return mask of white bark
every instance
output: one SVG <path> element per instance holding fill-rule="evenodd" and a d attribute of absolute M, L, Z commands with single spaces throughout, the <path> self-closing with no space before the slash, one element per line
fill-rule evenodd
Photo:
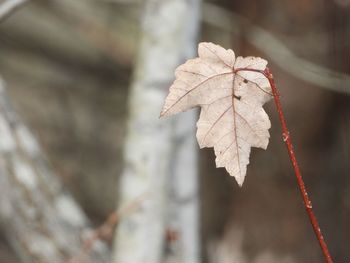
<path fill-rule="evenodd" d="M 4 21 L 7 17 L 8 17 L 17 9 L 22 5 L 26 3 L 29 0 L 5 0 L 4 2 L 0 3 L 0 22 Z"/>
<path fill-rule="evenodd" d="M 172 162 L 169 195 L 169 209 L 168 228 L 178 233 L 178 240 L 173 244 L 169 243 L 168 245 L 174 248 L 169 251 L 167 257 L 169 262 L 194 263 L 200 263 L 199 216 L 199 188 L 198 169 L 197 150 L 198 148 L 195 136 L 196 130 L 197 112 L 193 110 L 192 111 L 184 113 L 179 116 L 174 120 L 173 133 L 173 153 L 171 157 Z M 191 58 L 196 56 L 197 38 L 200 16 L 200 0 L 189 1 L 188 14 L 189 20 L 186 21 L 186 27 L 183 32 L 185 34 L 186 48 L 184 51 L 186 58 Z"/>
<path fill-rule="evenodd" d="M 197 116 L 195 111 L 182 114 L 182 116 L 176 119 L 174 127 L 174 149 L 172 157 L 172 162 L 171 177 L 169 181 L 169 194 L 168 219 L 167 228 L 177 233 L 178 239 L 174 241 L 168 241 L 167 246 L 169 249 L 164 261 L 170 263 L 174 262 L 183 263 L 196 263 L 200 262 L 199 218 L 199 198 L 198 194 L 199 189 L 198 178 L 197 148 L 194 135 Z"/>
<path fill-rule="evenodd" d="M 4 86 L 0 79 L 0 220 L 2 229 L 10 243 L 19 256 L 22 262 L 62 263 L 79 252 L 82 246 L 82 234 L 88 230 L 88 220 L 78 205 L 62 186 L 58 179 L 50 169 L 44 157 L 36 140 L 25 125 L 21 122 L 12 108 L 6 95 Z M 88 262 L 109 262 L 108 249 L 101 244 L 93 253 Z"/>
<path fill-rule="evenodd" d="M 170 189 L 174 197 L 169 207 L 179 209 L 170 224 L 175 225 L 181 236 L 180 253 L 179 262 L 198 262 L 198 221 L 196 163 L 194 138 L 194 113 L 190 113 L 185 117 L 180 115 L 180 121 L 175 121 L 175 118 L 162 120 L 157 119 L 169 87 L 174 78 L 174 69 L 193 53 L 196 37 L 198 18 L 198 8 L 199 0 L 148 0 L 145 4 L 140 47 L 133 84 L 130 96 L 130 115 L 125 150 L 125 168 L 121 179 L 120 190 L 121 194 L 119 202 L 123 204 L 130 202 L 145 191 L 150 193 L 148 199 L 143 202 L 141 209 L 121 220 L 117 229 L 114 247 L 114 263 L 157 263 L 163 261 L 165 244 L 164 239 L 169 214 L 167 200 Z M 190 260 L 180 261 L 186 257 Z"/>

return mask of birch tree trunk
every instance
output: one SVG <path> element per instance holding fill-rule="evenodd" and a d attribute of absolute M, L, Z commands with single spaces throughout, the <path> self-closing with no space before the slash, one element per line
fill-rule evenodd
<path fill-rule="evenodd" d="M 201 262 L 200 257 L 199 222 L 199 199 L 198 167 L 195 134 L 195 125 L 197 117 L 195 112 L 184 113 L 183 115 L 175 120 L 173 131 L 174 131 L 173 138 L 174 148 L 171 156 L 172 166 L 170 172 L 169 184 L 168 215 L 166 228 L 169 232 L 166 247 L 167 248 L 165 258 L 165 263 L 197 263 Z"/>
<path fill-rule="evenodd" d="M 66 262 L 71 257 L 79 253 L 82 246 L 82 234 L 88 230 L 88 220 L 78 205 L 64 189 L 58 179 L 50 169 L 45 158 L 42 153 L 37 142 L 26 126 L 21 122 L 12 108 L 5 91 L 3 83 L 0 79 L 0 221 L 2 230 L 22 262 L 57 263 Z M 92 253 L 89 262 L 109 262 L 109 252 L 104 245 L 100 244 Z"/>
<path fill-rule="evenodd" d="M 196 154 L 194 139 L 194 113 L 189 113 L 178 120 L 171 118 L 159 121 L 158 116 L 169 87 L 174 78 L 174 71 L 176 67 L 194 53 L 194 48 L 197 36 L 199 0 L 148 0 L 145 4 L 139 53 L 130 94 L 130 116 L 128 126 L 128 134 L 125 147 L 125 168 L 121 178 L 120 204 L 128 203 L 143 193 L 148 193 L 148 197 L 142 204 L 139 210 L 121 220 L 117 228 L 114 247 L 114 263 L 156 263 L 164 261 L 189 262 L 199 262 L 198 221 L 198 191 Z M 166 253 L 165 248 L 169 245 L 165 241 L 165 232 L 168 227 L 173 228 L 180 235 L 174 253 Z"/>
<path fill-rule="evenodd" d="M 168 222 L 167 229 L 177 234 L 177 240 L 168 240 L 167 245 L 170 249 L 166 255 L 165 262 L 197 263 L 201 262 L 200 257 L 199 218 L 199 183 L 198 174 L 197 145 L 195 136 L 196 130 L 195 124 L 198 118 L 196 111 L 192 110 L 175 117 L 172 132 L 173 148 L 171 158 L 171 164 L 169 186 L 169 191 Z M 183 50 L 186 58 L 191 58 L 196 56 L 197 37 L 200 18 L 200 0 L 188 1 L 188 6 L 187 19 L 182 32 L 185 38 L 185 43 Z"/>

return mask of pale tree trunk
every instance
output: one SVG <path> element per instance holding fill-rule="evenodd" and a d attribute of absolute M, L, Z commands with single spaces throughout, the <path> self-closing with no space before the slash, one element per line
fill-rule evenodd
<path fill-rule="evenodd" d="M 199 216 L 199 190 L 198 169 L 197 150 L 198 148 L 195 136 L 196 130 L 195 124 L 198 118 L 196 111 L 192 110 L 175 117 L 172 136 L 173 142 L 173 148 L 171 158 L 171 170 L 169 182 L 169 197 L 168 218 L 167 227 L 169 231 L 173 231 L 175 240 L 168 240 L 167 244 L 168 250 L 165 258 L 165 262 L 190 263 L 200 263 Z M 200 18 L 200 0 L 195 0 L 191 1 L 187 1 L 188 5 L 187 20 L 182 22 L 186 23 L 182 33 L 186 35 L 185 36 L 186 43 L 183 48 L 186 58 L 191 58 L 196 56 L 197 37 Z"/>
<path fill-rule="evenodd" d="M 162 120 L 157 119 L 169 87 L 174 78 L 174 71 L 177 66 L 194 53 L 199 18 L 198 16 L 199 0 L 150 0 L 145 3 L 139 52 L 130 97 L 128 132 L 125 147 L 125 166 L 120 185 L 120 204 L 127 204 L 142 194 L 147 193 L 147 198 L 143 201 L 139 210 L 123 218 L 117 228 L 114 246 L 114 263 L 156 263 L 165 261 L 186 262 L 199 262 L 198 213 L 198 191 L 196 153 L 194 139 L 194 113 L 190 113 L 177 120 L 173 118 Z M 166 248 L 169 244 L 165 242 L 166 231 L 168 227 L 175 231 L 179 237 L 173 255 L 166 253 Z"/>
<path fill-rule="evenodd" d="M 88 220 L 78 205 L 62 186 L 58 178 L 53 174 L 44 157 L 36 140 L 25 125 L 21 121 L 13 110 L 6 94 L 3 82 L 0 79 L 0 218 L 2 231 L 22 262 L 56 263 L 65 262 L 70 258 L 80 252 L 83 243 L 82 234 L 88 234 Z M 86 262 L 109 262 L 109 250 L 99 242 Z"/>
<path fill-rule="evenodd" d="M 199 222 L 199 193 L 197 153 L 197 148 L 194 135 L 197 116 L 196 112 L 194 112 L 185 113 L 175 120 L 173 140 L 174 145 L 173 152 L 171 156 L 172 168 L 170 172 L 168 202 L 168 215 L 167 219 L 168 239 L 166 245 L 165 263 L 197 263 L 201 262 L 200 257 Z"/>

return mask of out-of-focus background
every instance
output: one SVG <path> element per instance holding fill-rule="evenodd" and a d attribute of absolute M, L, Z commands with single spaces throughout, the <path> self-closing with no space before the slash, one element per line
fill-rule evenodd
<path fill-rule="evenodd" d="M 199 150 L 194 141 L 196 113 L 159 121 L 158 115 L 169 86 L 174 79 L 174 68 L 188 58 L 196 56 L 195 48 L 200 41 L 213 42 L 234 50 L 237 55 L 262 57 L 267 59 L 281 93 L 284 109 L 304 178 L 314 204 L 314 209 L 336 263 L 350 262 L 350 0 L 243 1 L 223 0 L 144 0 L 27 0 L 0 20 L 0 244 L 0 262 L 8 263 L 27 262 L 118 262 L 127 263 L 150 262 L 281 263 L 322 262 L 323 258 L 305 212 L 286 151 L 281 138 L 279 122 L 272 101 L 265 106 L 272 123 L 270 144 L 266 151 L 253 149 L 245 183 L 242 188 L 222 169 L 215 169 L 213 149 Z M 1 0 L 0 12 L 12 1 Z M 104 224 L 108 226 L 104 231 L 93 230 Z M 122 219 L 113 217 L 115 210 Z M 123 211 L 117 210 L 121 206 L 127 207 Z M 114 225 L 120 226 L 113 232 Z"/>

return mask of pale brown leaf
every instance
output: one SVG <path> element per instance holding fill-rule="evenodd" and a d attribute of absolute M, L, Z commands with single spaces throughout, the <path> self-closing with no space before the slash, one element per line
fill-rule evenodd
<path fill-rule="evenodd" d="M 256 57 L 236 57 L 231 49 L 227 50 L 212 43 L 200 43 L 198 49 L 199 57 L 188 61 L 177 68 L 175 73 L 176 79 L 170 89 L 161 113 L 161 117 L 175 114 L 197 106 L 201 107 L 200 119 L 197 123 L 197 139 L 200 147 L 214 147 L 217 167 L 225 167 L 229 174 L 234 176 L 239 185 L 242 186 L 246 173 L 246 168 L 249 162 L 250 150 L 252 146 L 266 149 L 269 139 L 269 129 L 271 125 L 268 116 L 262 107 L 271 97 L 271 90 L 268 80 L 261 74 L 257 72 L 239 71 L 235 74 L 233 69 L 242 68 L 264 70 L 267 64 L 266 60 Z"/>

